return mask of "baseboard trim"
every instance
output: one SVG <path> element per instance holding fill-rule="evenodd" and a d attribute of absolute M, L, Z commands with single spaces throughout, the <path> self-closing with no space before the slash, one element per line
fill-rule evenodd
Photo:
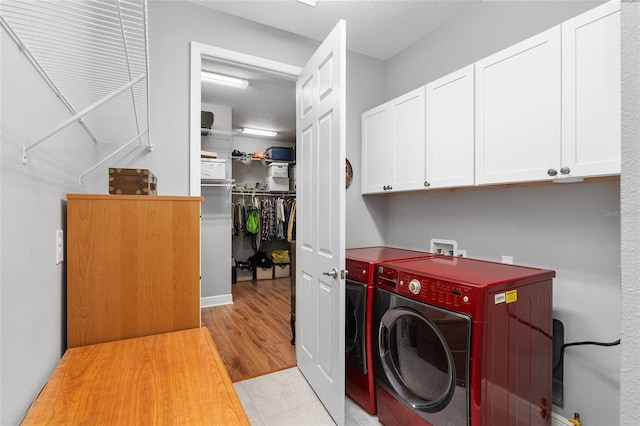
<path fill-rule="evenodd" d="M 552 412 L 551 426 L 574 426 L 569 422 L 567 418 L 561 415 L 554 412 Z"/>
<path fill-rule="evenodd" d="M 227 294 L 225 295 L 213 296 L 201 298 L 201 308 L 233 304 L 233 298 L 232 294 Z"/>

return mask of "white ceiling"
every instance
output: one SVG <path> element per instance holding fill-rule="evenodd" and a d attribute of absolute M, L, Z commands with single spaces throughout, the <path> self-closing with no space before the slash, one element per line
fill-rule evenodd
<path fill-rule="evenodd" d="M 189 0 L 194 3 L 319 41 L 323 40 L 341 18 L 347 21 L 347 49 L 359 53 L 383 60 L 387 60 L 477 4 L 479 0 L 320 0 L 315 8 L 294 0 Z M 213 85 L 203 85 L 203 102 L 231 106 L 233 113 L 233 128 L 246 127 L 271 128 L 280 132 L 281 140 L 295 141 L 295 84 L 250 70 L 233 69 L 226 65 L 203 60 L 203 69 L 239 76 L 250 80 L 250 87 L 245 90 L 219 88 Z"/>

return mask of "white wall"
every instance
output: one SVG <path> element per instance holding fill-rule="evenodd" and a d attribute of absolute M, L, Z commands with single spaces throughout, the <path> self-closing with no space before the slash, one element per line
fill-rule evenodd
<path fill-rule="evenodd" d="M 566 341 L 593 340 L 610 342 L 619 338 L 621 326 L 620 307 L 620 187 L 618 181 L 565 185 L 501 188 L 483 188 L 458 191 L 391 196 L 387 197 L 385 243 L 427 250 L 429 238 L 454 239 L 470 256 L 500 261 L 502 255 L 512 255 L 516 263 L 553 269 L 558 273 L 554 283 L 554 316 L 564 321 Z M 592 2 L 482 2 L 468 12 L 390 60 L 387 65 L 387 97 L 392 98 L 557 24 L 597 4 Z M 621 346 L 609 348 L 587 346 L 567 349 L 565 357 L 565 409 L 553 408 L 568 417 L 578 411 L 585 423 L 603 425 L 619 424 Z"/>
<path fill-rule="evenodd" d="M 70 114 L 4 31 L 0 29 L 1 37 L 1 109 L 2 113 L 1 146 L 1 262 L 1 378 L 0 425 L 17 424 L 46 381 L 66 347 L 65 264 L 55 265 L 55 230 L 66 229 L 66 193 L 106 192 L 106 187 L 96 188 L 94 175 L 87 176 L 84 187 L 79 185 L 79 176 L 96 162 L 96 146 L 78 124 L 71 125 L 30 151 L 27 165 L 22 164 L 22 147 L 32 143 L 45 133 L 69 118 Z"/>

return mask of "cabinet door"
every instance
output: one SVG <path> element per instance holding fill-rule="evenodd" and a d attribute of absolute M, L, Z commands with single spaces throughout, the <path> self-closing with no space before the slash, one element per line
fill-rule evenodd
<path fill-rule="evenodd" d="M 424 161 L 425 155 L 425 87 L 423 86 L 391 101 L 394 118 L 393 123 L 394 143 L 393 166 L 394 176 L 389 191 L 404 191 L 424 188 L 425 176 L 425 165 Z"/>
<path fill-rule="evenodd" d="M 393 171 L 392 169 L 394 161 L 393 157 L 394 153 L 393 146 L 393 111 L 389 104 L 382 105 L 362 114 L 362 192 L 363 194 L 384 192 L 386 187 L 392 184 L 393 177 Z"/>
<path fill-rule="evenodd" d="M 616 2 L 608 2 L 562 24 L 562 91 L 563 101 L 562 165 L 567 176 L 590 176 L 620 174 L 621 131 L 620 20 L 620 4 Z"/>
<path fill-rule="evenodd" d="M 552 168 L 559 169 L 561 144 L 560 27 L 555 27 L 484 59 L 476 63 L 476 184 L 506 183 L 550 179 L 546 172 Z"/>
<path fill-rule="evenodd" d="M 426 85 L 426 185 L 430 188 L 442 188 L 474 185 L 474 67 L 471 65 Z"/>

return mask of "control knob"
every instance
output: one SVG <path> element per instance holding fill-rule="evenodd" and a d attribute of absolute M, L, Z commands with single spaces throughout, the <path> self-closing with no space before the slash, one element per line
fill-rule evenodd
<path fill-rule="evenodd" d="M 415 279 L 414 279 L 410 281 L 408 287 L 411 293 L 417 295 L 420 293 L 421 289 L 421 284 L 419 280 Z"/>

